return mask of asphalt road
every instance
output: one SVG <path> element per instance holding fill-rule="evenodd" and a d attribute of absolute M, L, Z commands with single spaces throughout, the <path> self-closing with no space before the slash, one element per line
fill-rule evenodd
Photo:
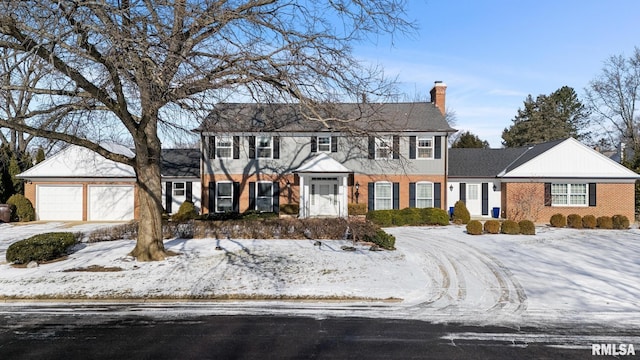
<path fill-rule="evenodd" d="M 417 321 L 356 318 L 331 318 L 317 319 L 306 317 L 232 315 L 225 316 L 165 317 L 153 317 L 137 315 L 82 314 L 10 313 L 0 313 L 0 359 L 321 359 L 325 358 L 336 359 L 580 359 L 591 358 L 591 346 L 578 331 L 570 329 L 517 329 L 436 324 Z M 638 339 L 638 334 L 616 333 L 608 335 L 615 339 Z"/>

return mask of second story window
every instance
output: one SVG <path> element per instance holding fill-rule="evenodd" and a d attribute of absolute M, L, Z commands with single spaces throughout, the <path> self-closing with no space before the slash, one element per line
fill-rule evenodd
<path fill-rule="evenodd" d="M 433 159 L 433 137 L 417 137 L 417 157 L 420 159 Z"/>
<path fill-rule="evenodd" d="M 376 159 L 387 159 L 391 157 L 392 153 L 392 136 L 384 136 L 375 139 L 375 144 L 376 146 L 375 151 L 375 155 Z"/>
<path fill-rule="evenodd" d="M 231 136 L 216 136 L 216 158 L 232 158 L 232 150 L 233 142 Z"/>
<path fill-rule="evenodd" d="M 319 152 L 331 152 L 331 136 L 318 136 L 317 139 L 317 147 Z"/>
<path fill-rule="evenodd" d="M 272 156 L 272 138 L 268 136 L 258 136 L 256 139 L 256 147 L 257 157 L 260 158 L 271 158 Z"/>

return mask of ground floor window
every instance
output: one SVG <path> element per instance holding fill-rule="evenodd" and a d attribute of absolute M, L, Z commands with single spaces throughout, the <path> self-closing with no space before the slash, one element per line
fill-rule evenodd
<path fill-rule="evenodd" d="M 392 195 L 392 184 L 388 182 L 379 182 L 375 184 L 375 210 L 384 210 L 393 208 Z"/>
<path fill-rule="evenodd" d="M 183 182 L 177 182 L 173 183 L 173 196 L 185 196 L 185 183 Z"/>
<path fill-rule="evenodd" d="M 216 184 L 217 188 L 216 193 L 216 212 L 229 212 L 233 211 L 233 182 L 220 182 Z"/>
<path fill-rule="evenodd" d="M 256 185 L 256 210 L 263 212 L 273 212 L 273 183 L 269 182 L 257 182 Z"/>
<path fill-rule="evenodd" d="M 551 184 L 551 195 L 552 205 L 557 206 L 584 206 L 588 205 L 587 201 L 588 199 L 587 188 L 587 184 L 578 184 L 559 183 L 555 184 Z"/>
<path fill-rule="evenodd" d="M 416 185 L 416 207 L 421 208 L 433 207 L 433 183 L 427 182 L 417 182 Z"/>

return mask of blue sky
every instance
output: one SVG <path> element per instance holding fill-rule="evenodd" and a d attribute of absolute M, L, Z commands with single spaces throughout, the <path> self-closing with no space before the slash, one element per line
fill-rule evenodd
<path fill-rule="evenodd" d="M 533 1 L 499 0 L 408 0 L 409 17 L 415 20 L 419 27 L 417 34 L 406 36 L 394 36 L 393 45 L 389 38 L 381 38 L 376 41 L 360 44 L 355 49 L 357 56 L 367 62 L 384 66 L 386 76 L 397 76 L 402 90 L 411 99 L 417 94 L 426 100 L 435 80 L 443 80 L 447 85 L 447 108 L 455 111 L 457 118 L 456 129 L 468 130 L 490 143 L 491 147 L 501 147 L 501 131 L 512 124 L 512 120 L 528 94 L 537 95 L 548 94 L 566 85 L 574 88 L 581 99 L 589 82 L 601 73 L 604 61 L 612 55 L 631 55 L 635 46 L 640 46 L 640 0 L 543 0 Z"/>

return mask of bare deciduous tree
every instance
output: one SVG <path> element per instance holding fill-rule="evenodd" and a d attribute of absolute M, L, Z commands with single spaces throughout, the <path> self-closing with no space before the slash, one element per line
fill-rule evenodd
<path fill-rule="evenodd" d="M 0 126 L 85 147 L 109 159 L 132 166 L 136 172 L 140 213 L 139 237 L 131 255 L 142 261 L 164 259 L 167 254 L 162 243 L 161 219 L 160 130 L 171 132 L 194 124 L 184 123 L 184 119 L 204 118 L 215 103 L 231 98 L 268 102 L 295 102 L 313 114 L 316 105 L 336 101 L 358 101 L 365 94 L 371 98 L 381 98 L 389 93 L 390 85 L 382 76 L 380 69 L 364 67 L 352 54 L 351 44 L 374 36 L 412 30 L 413 25 L 405 20 L 404 0 L 337 0 L 326 2 L 259 0 L 106 0 L 42 1 L 4 1 L 0 3 L 0 48 L 25 60 L 40 59 L 51 73 L 34 83 L 10 84 L 10 88 L 21 87 L 36 97 L 30 112 L 45 119 L 56 118 L 85 131 L 81 134 L 45 128 L 30 120 L 0 119 Z M 99 142 L 105 128 L 128 136 L 135 149 L 134 159 L 108 151 Z"/>

